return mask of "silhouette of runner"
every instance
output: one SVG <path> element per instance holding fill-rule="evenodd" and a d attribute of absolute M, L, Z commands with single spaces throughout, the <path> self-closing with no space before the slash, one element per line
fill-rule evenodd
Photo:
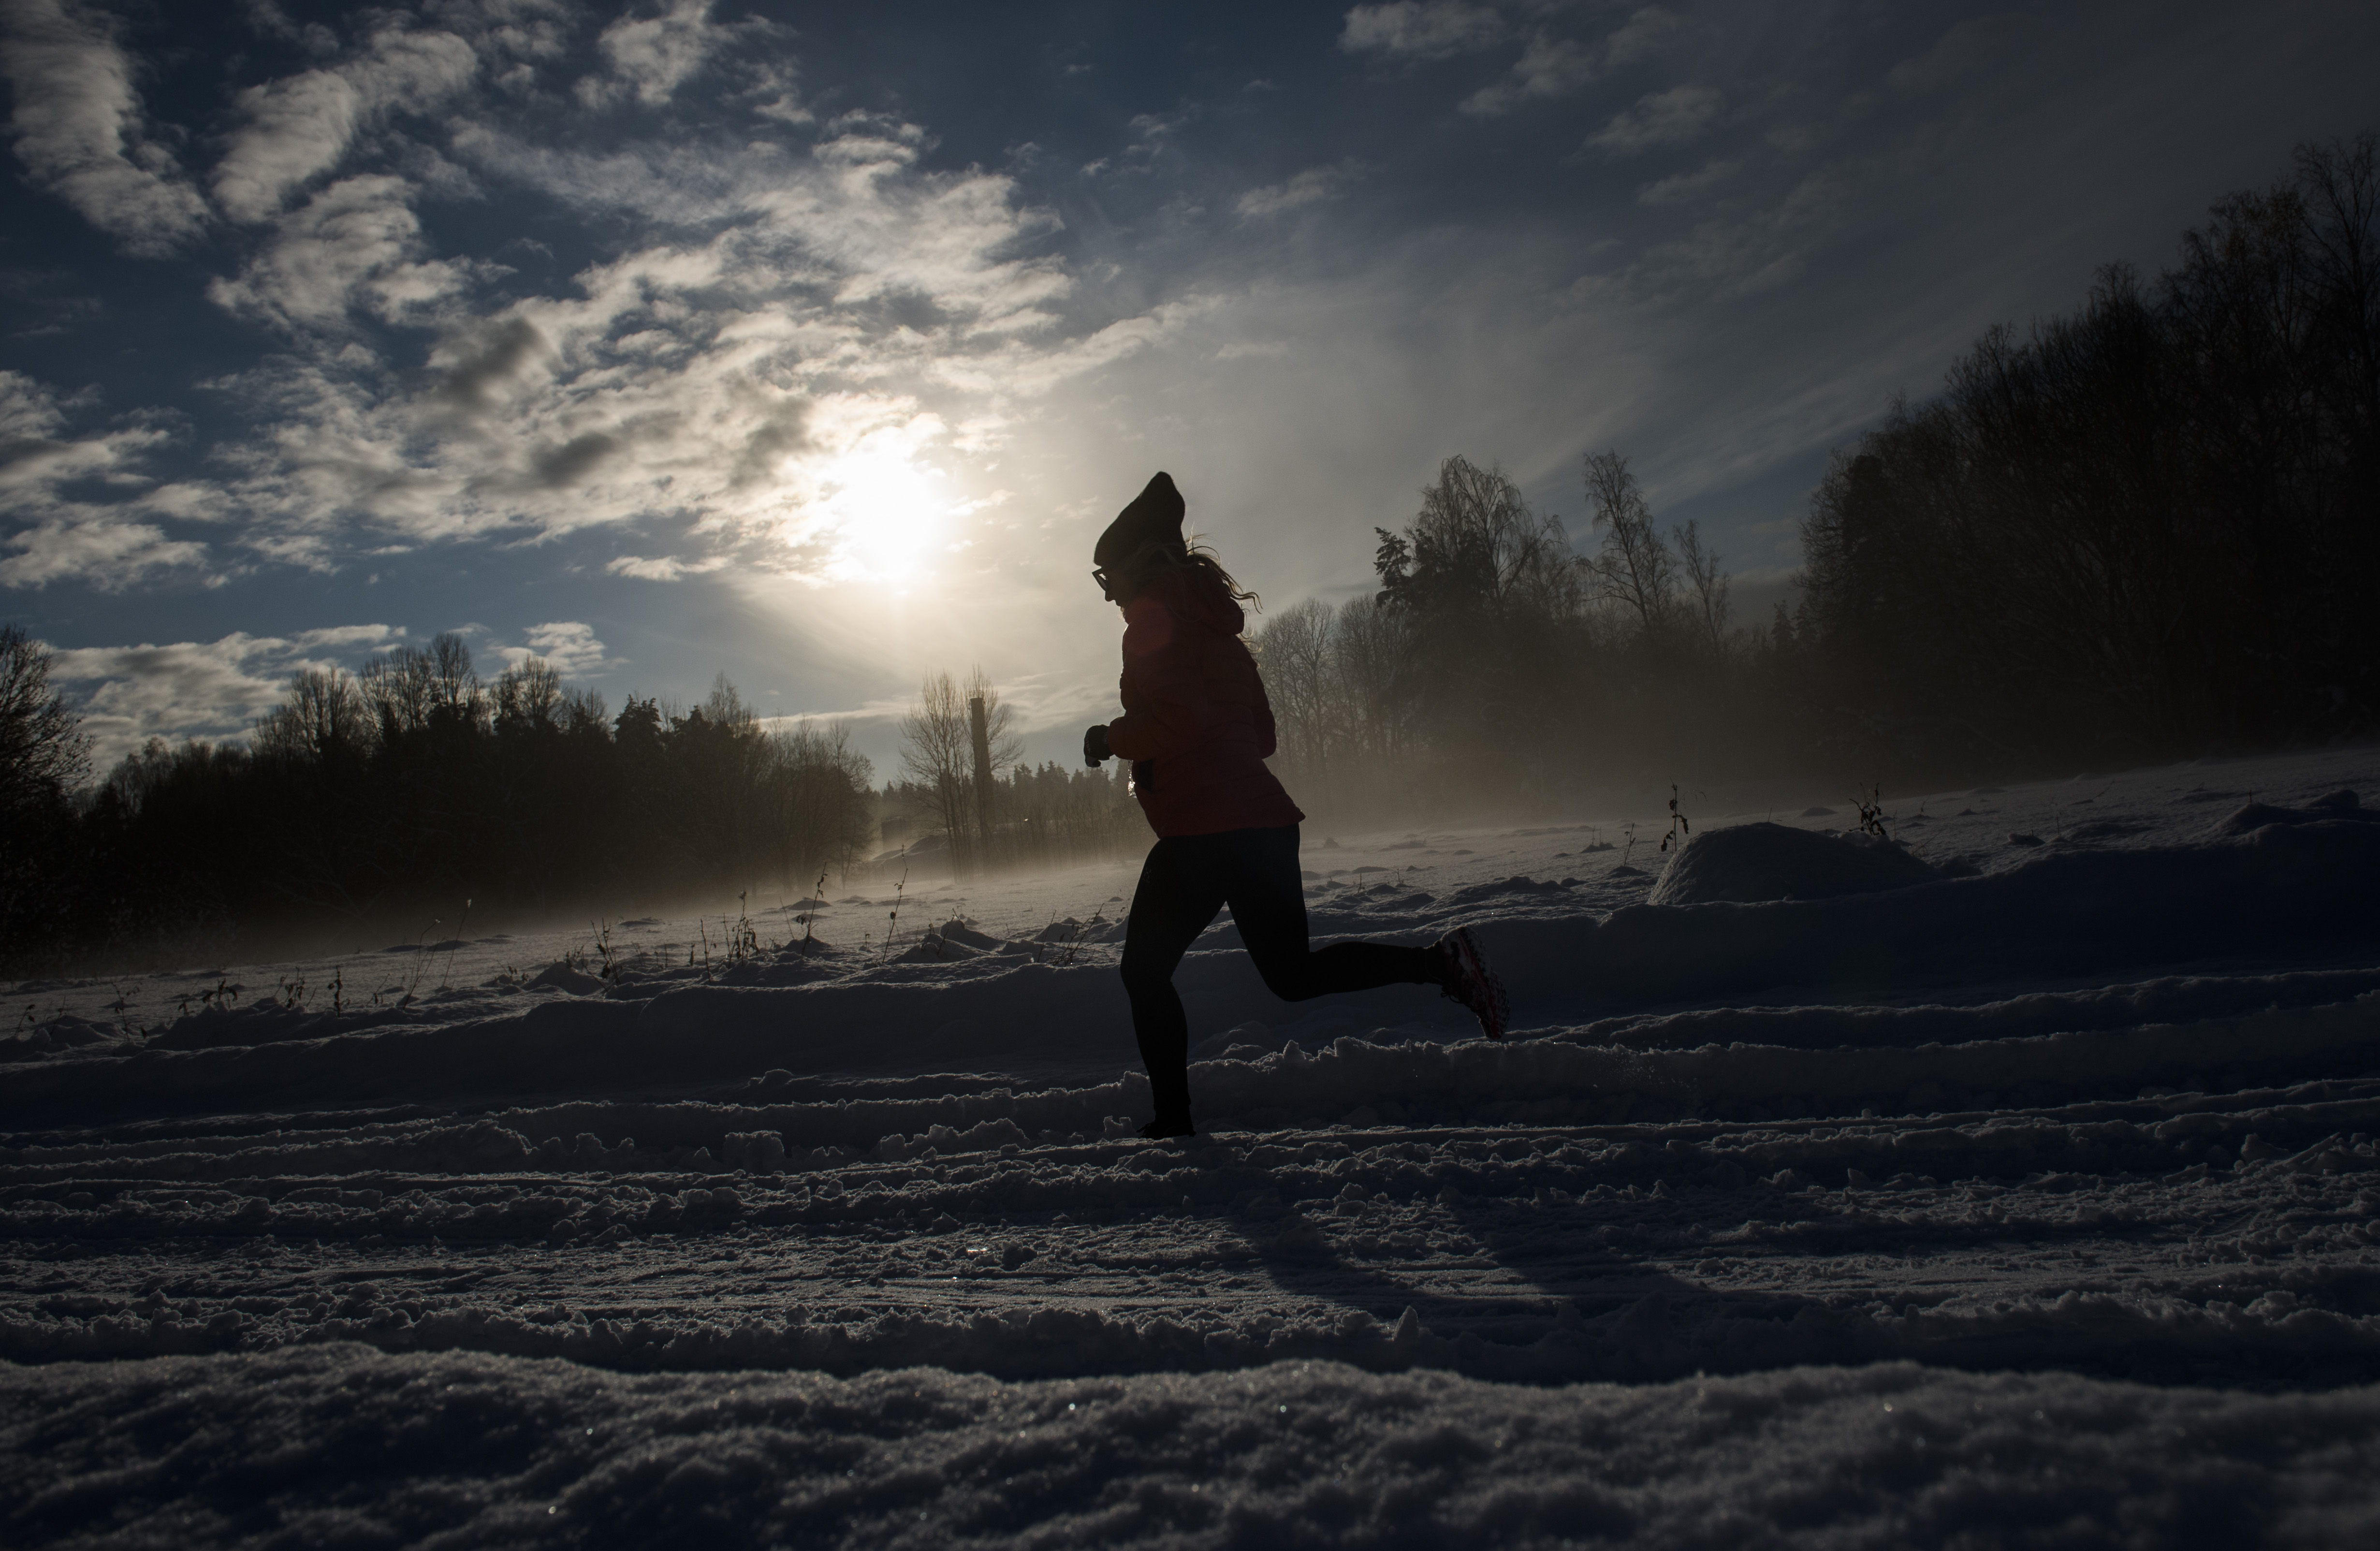
<path fill-rule="evenodd" d="M 1085 759 L 1094 767 L 1112 757 L 1132 761 L 1132 789 L 1159 839 L 1148 854 L 1131 904 L 1122 965 L 1140 1052 L 1152 1085 L 1155 1117 L 1140 1133 L 1150 1139 L 1192 1135 L 1185 1012 L 1171 978 L 1188 947 L 1228 903 L 1244 942 L 1269 988 L 1288 1001 L 1400 983 L 1433 985 L 1474 1012 L 1489 1038 L 1501 1038 L 1507 1017 L 1506 995 L 1465 927 L 1426 948 L 1347 941 L 1311 951 L 1299 866 L 1299 827 L 1304 816 L 1263 761 L 1276 748 L 1275 723 L 1256 662 L 1240 637 L 1245 592 L 1206 549 L 1186 544 L 1181 530 L 1186 505 L 1169 475 L 1160 471 L 1098 539 L 1093 576 L 1125 618 L 1120 691 L 1123 715 L 1085 732 Z"/>

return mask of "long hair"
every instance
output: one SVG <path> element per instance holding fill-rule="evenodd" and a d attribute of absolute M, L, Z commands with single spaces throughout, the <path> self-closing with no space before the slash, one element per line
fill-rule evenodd
<path fill-rule="evenodd" d="M 1230 598 L 1262 612 L 1258 594 L 1241 586 L 1220 563 L 1212 550 L 1202 542 L 1199 535 L 1178 546 L 1169 540 L 1153 540 L 1144 545 L 1113 570 L 1120 601 L 1145 588 L 1158 575 L 1170 570 L 1190 571 L 1219 588 Z"/>

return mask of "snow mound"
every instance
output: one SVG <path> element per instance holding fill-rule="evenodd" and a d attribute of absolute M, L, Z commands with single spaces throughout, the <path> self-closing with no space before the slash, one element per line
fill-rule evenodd
<path fill-rule="evenodd" d="M 2216 825 L 2212 833 L 2220 837 L 2239 836 L 2270 825 L 2296 826 L 2329 823 L 2380 823 L 2380 809 L 2362 809 L 2358 795 L 2350 790 L 2340 790 L 2316 799 L 2301 809 L 2252 802 L 2232 812 Z"/>
<path fill-rule="evenodd" d="M 917 943 L 892 959 L 893 963 L 958 963 L 980 957 L 983 951 L 960 939 L 929 928 Z"/>
<path fill-rule="evenodd" d="M 1461 906 L 1493 901 L 1517 901 L 1568 894 L 1568 884 L 1557 881 L 1540 881 L 1523 876 L 1516 876 L 1499 881 L 1488 882 L 1459 889 L 1451 897 L 1451 904 Z"/>
<path fill-rule="evenodd" d="M 606 988 L 606 983 L 601 977 L 578 969 L 565 963 L 556 962 L 528 982 L 530 988 L 551 988 L 574 995 L 590 995 L 599 993 Z"/>
<path fill-rule="evenodd" d="M 72 1051 L 114 1047 L 124 1038 L 115 1027 L 69 1013 L 62 1013 L 10 1037 L 0 1038 L 0 1063 L 51 1059 Z"/>
<path fill-rule="evenodd" d="M 1826 835 L 1765 821 L 1701 832 L 1686 840 L 1648 897 L 1654 905 L 1826 899 L 1884 891 L 1935 880 L 1937 872 L 1894 843 L 1858 834 Z"/>
<path fill-rule="evenodd" d="M 953 918 L 935 930 L 946 942 L 954 943 L 981 952 L 1017 951 L 1016 946 L 1003 939 L 975 929 L 961 919 Z"/>
<path fill-rule="evenodd" d="M 2047 850 L 2022 866 L 1987 876 L 1944 878 L 1897 890 L 1824 899 L 1626 905 L 1601 921 L 1507 917 L 1488 924 L 1485 942 L 1512 997 L 1516 1028 L 1786 986 L 1937 985 L 1980 976 L 1994 984 L 2020 975 L 2075 975 L 2277 947 L 2302 953 L 2315 944 L 2362 941 L 2380 921 L 2380 898 L 2368 884 L 2380 871 L 2380 826 L 2348 823 L 2265 825 L 2243 837 L 2213 844 L 2124 850 Z"/>

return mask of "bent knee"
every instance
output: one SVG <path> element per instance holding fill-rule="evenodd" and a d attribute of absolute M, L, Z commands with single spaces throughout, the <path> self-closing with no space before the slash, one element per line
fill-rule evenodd
<path fill-rule="evenodd" d="M 1137 994 L 1171 985 L 1174 965 L 1153 958 L 1135 958 L 1127 951 L 1119 967 L 1120 975 L 1129 994 Z"/>

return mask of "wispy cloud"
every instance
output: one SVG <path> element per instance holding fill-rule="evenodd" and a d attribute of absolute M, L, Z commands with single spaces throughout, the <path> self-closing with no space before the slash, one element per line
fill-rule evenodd
<path fill-rule="evenodd" d="M 1614 157 L 1633 157 L 1658 147 L 1686 144 L 1699 139 L 1718 122 L 1725 106 L 1725 95 L 1714 88 L 1689 84 L 1641 97 L 1632 108 L 1615 115 L 1604 127 L 1585 140 L 1588 147 Z"/>
<path fill-rule="evenodd" d="M 1355 6 L 1346 13 L 1337 47 L 1350 53 L 1371 53 L 1426 60 L 1448 57 L 1489 47 L 1502 40 L 1508 29 L 1497 10 L 1458 0 L 1395 0 L 1389 4 Z"/>
<path fill-rule="evenodd" d="M 1507 113 L 1529 102 L 1561 97 L 1590 83 L 1602 72 L 1601 52 L 1589 43 L 1540 32 L 1531 38 L 1506 78 L 1479 90 L 1461 103 L 1462 111 L 1472 115 L 1490 116 Z"/>
<path fill-rule="evenodd" d="M 130 63 L 114 40 L 108 18 L 60 0 L 0 0 L 0 71 L 9 79 L 14 102 L 9 128 L 15 151 L 32 180 L 59 196 L 94 225 L 119 240 L 128 252 L 160 258 L 181 248 L 203 233 L 206 205 L 168 147 L 148 135 Z"/>
<path fill-rule="evenodd" d="M 612 574 L 638 579 L 665 582 L 676 581 L 689 576 L 705 575 L 723 568 L 727 562 L 723 556 L 688 563 L 673 557 L 648 557 L 624 555 L 608 562 L 604 569 Z"/>
<path fill-rule="evenodd" d="M 906 426 L 917 454 L 931 458 L 955 422 L 979 440 L 1000 415 L 965 402 L 1034 394 L 1118 358 L 1165 330 L 1159 311 L 1105 321 L 1070 338 L 1058 310 L 1076 284 L 1062 264 L 1031 249 L 1055 224 L 999 175 L 917 171 L 920 134 L 905 122 L 852 115 L 825 128 L 806 153 L 749 147 L 732 159 L 707 146 L 647 146 L 594 159 L 482 130 L 455 138 L 478 175 L 590 210 L 634 210 L 652 240 L 577 274 L 568 294 L 526 297 L 483 313 L 468 307 L 477 268 L 428 255 L 402 179 L 378 174 L 342 178 L 280 220 L 272 241 L 212 294 L 222 306 L 332 340 L 357 316 L 435 324 L 427 372 L 398 373 L 345 348 L 266 361 L 225 386 L 273 415 L 272 429 L 230 490 L 259 519 L 248 541 L 276 535 L 291 558 L 333 555 L 341 524 L 357 520 L 415 540 L 501 533 L 562 534 L 577 527 L 667 518 L 693 535 L 698 552 L 621 557 L 617 573 L 660 580 L 706 573 L 725 554 L 751 566 L 826 576 L 839 564 L 836 520 L 811 499 L 823 473 L 871 434 Z"/>
<path fill-rule="evenodd" d="M 0 504 L 14 520 L 0 546 L 0 587 L 39 588 L 66 579 L 81 579 L 103 590 L 121 590 L 161 572 L 199 566 L 208 559 L 203 544 L 172 538 L 153 520 L 156 513 L 143 497 L 152 483 L 140 471 L 146 455 L 173 438 L 169 428 L 141 420 L 79 436 L 68 430 L 67 406 L 53 389 L 20 373 L 0 370 Z M 89 484 L 122 493 L 116 502 L 67 493 Z"/>
<path fill-rule="evenodd" d="M 1520 56 L 1503 79 L 1475 91 L 1461 103 L 1462 112 L 1477 116 L 1495 116 L 1529 104 L 1569 96 L 1616 69 L 1659 54 L 1690 30 L 1689 25 L 1675 14 L 1655 6 L 1635 11 L 1619 28 L 1598 41 L 1563 35 L 1548 26 L 1532 32 Z"/>
<path fill-rule="evenodd" d="M 598 45 L 611 67 L 609 76 L 583 78 L 575 88 L 581 103 L 597 107 L 631 98 L 647 108 L 668 103 L 680 88 L 708 68 L 717 57 L 780 29 L 757 17 L 723 26 L 710 20 L 711 0 L 676 0 L 663 12 L 650 15 L 625 14 L 602 30 Z M 763 109 L 768 116 L 798 123 L 808 115 L 782 96 Z"/>
<path fill-rule="evenodd" d="M 1738 164 L 1731 161 L 1715 160 L 1694 171 L 1678 174 L 1642 186 L 1637 192 L 1637 202 L 1648 206 L 1684 203 L 1703 198 L 1725 185 L 1738 171 Z"/>
<path fill-rule="evenodd" d="M 411 201 L 417 190 L 408 181 L 389 175 L 368 175 L 336 181 L 277 221 L 273 236 L 234 279 L 218 279 L 209 286 L 209 297 L 225 309 L 296 330 L 342 332 L 351 311 L 359 309 L 388 322 L 426 316 L 465 286 L 475 271 L 485 266 L 429 257 Z"/>
<path fill-rule="evenodd" d="M 425 113 L 451 99 L 469 83 L 479 69 L 479 56 L 470 44 L 450 31 L 392 27 L 375 33 L 358 55 L 340 64 L 249 88 L 238 95 L 239 124 L 212 177 L 214 196 L 221 208 L 235 220 L 258 223 L 276 214 L 290 191 L 340 164 L 358 133 L 399 112 Z"/>
<path fill-rule="evenodd" d="M 84 731 L 94 738 L 94 764 L 101 771 L 151 737 L 240 740 L 256 719 L 278 702 L 291 675 L 304 669 L 354 668 L 367 655 L 402 641 L 404 630 L 375 623 L 301 632 L 286 636 L 260 636 L 236 632 L 212 641 L 64 649 L 54 652 L 51 675 L 75 697 Z"/>
<path fill-rule="evenodd" d="M 1352 162 L 1333 165 L 1309 168 L 1279 184 L 1257 188 L 1240 195 L 1233 207 L 1242 219 L 1260 219 L 1332 199 L 1361 172 Z"/>
<path fill-rule="evenodd" d="M 579 622 L 552 622 L 528 627 L 524 633 L 524 644 L 496 645 L 493 649 L 508 667 L 516 668 L 532 657 L 540 659 L 565 677 L 590 676 L 617 666 L 589 624 Z"/>

